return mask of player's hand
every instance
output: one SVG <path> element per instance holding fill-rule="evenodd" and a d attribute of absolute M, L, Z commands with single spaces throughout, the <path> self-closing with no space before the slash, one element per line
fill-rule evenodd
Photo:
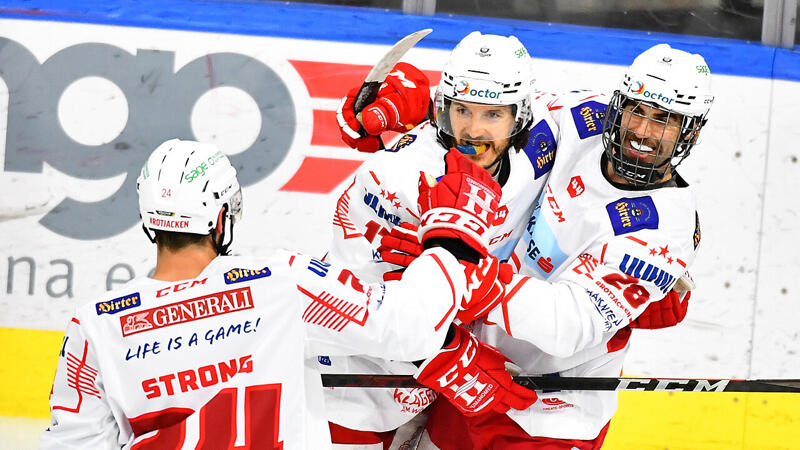
<path fill-rule="evenodd" d="M 460 240 L 477 253 L 481 258 L 487 256 L 488 231 L 494 220 L 501 196 L 501 187 L 487 171 L 473 163 L 452 147 L 445 156 L 447 170 L 438 183 L 425 173 L 420 173 L 418 205 L 421 215 L 419 234 L 423 247 L 428 248 L 427 241 L 433 238 L 448 238 Z"/>
<path fill-rule="evenodd" d="M 359 88 L 351 89 L 341 102 L 337 110 L 337 119 L 343 141 L 351 147 L 363 152 L 374 152 L 382 148 L 378 135 L 385 131 L 406 132 L 424 120 L 427 114 L 430 97 L 429 82 L 426 76 L 414 66 L 401 62 L 394 67 L 379 90 L 376 100 L 364 108 L 360 113 L 360 122 L 353 107 Z"/>
<path fill-rule="evenodd" d="M 644 311 L 629 325 L 631 328 L 648 329 L 659 329 L 671 327 L 678 324 L 685 318 L 688 308 L 688 304 L 691 294 L 691 290 L 695 288 L 695 284 L 689 272 L 687 270 L 678 280 L 671 291 L 667 293 L 666 297 L 656 302 L 650 303 Z"/>
<path fill-rule="evenodd" d="M 383 277 L 384 281 L 400 279 L 405 268 L 422 253 L 423 249 L 418 237 L 418 226 L 407 222 L 403 222 L 398 226 L 393 227 L 391 231 L 383 236 L 381 240 L 381 245 L 377 248 L 383 261 L 402 266 L 402 268 L 397 270 L 384 273 Z"/>
<path fill-rule="evenodd" d="M 513 269 L 511 265 L 499 262 L 497 258 L 490 254 L 477 264 L 462 262 L 466 267 L 467 287 L 467 294 L 463 299 L 456 317 L 461 323 L 466 324 L 486 315 L 499 303 L 503 300 L 505 293 L 505 286 L 512 281 Z"/>
<path fill-rule="evenodd" d="M 662 299 L 658 301 L 650 303 L 642 313 L 634 320 L 630 324 L 630 328 L 649 329 L 660 329 L 674 326 L 681 322 L 685 317 L 687 312 L 689 299 L 691 295 L 691 290 L 681 294 L 673 289 Z"/>
<path fill-rule="evenodd" d="M 511 408 L 522 410 L 531 406 L 537 399 L 537 393 L 513 382 L 511 375 L 506 371 L 505 362 L 511 362 L 495 348 L 480 341 L 463 328 L 454 325 L 456 335 L 452 342 L 436 355 L 426 360 L 414 376 L 420 383 L 440 393 L 466 416 L 473 416 L 489 412 L 504 413 Z"/>

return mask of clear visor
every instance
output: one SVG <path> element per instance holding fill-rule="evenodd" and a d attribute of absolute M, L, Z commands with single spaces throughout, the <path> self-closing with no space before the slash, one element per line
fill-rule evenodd
<path fill-rule="evenodd" d="M 497 105 L 477 103 L 455 100 L 437 93 L 436 103 L 434 112 L 436 124 L 440 131 L 454 138 L 460 142 L 467 142 L 482 143 L 506 139 L 520 132 L 526 121 L 521 118 L 519 113 L 520 105 Z"/>

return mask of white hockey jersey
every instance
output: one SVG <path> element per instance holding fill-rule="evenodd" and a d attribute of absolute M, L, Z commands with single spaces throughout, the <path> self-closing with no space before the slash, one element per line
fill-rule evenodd
<path fill-rule="evenodd" d="M 620 376 L 631 328 L 624 328 L 652 302 L 663 298 L 694 260 L 699 238 L 699 224 L 693 191 L 678 177 L 674 185 L 656 189 L 636 190 L 613 184 L 605 177 L 602 168 L 605 162 L 601 137 L 606 98 L 585 91 L 565 95 L 549 105 L 559 128 L 558 153 L 546 186 L 515 250 L 513 260 L 529 278 L 517 276 L 508 288 L 504 304 L 494 309 L 487 318 L 489 325 L 482 324 L 475 332 L 484 341 L 497 347 L 528 374 L 551 374 L 555 376 Z M 594 439 L 616 411 L 616 392 L 574 391 L 543 392 L 536 403 L 526 411 L 511 410 L 507 414 L 532 436 L 579 439 Z"/>
<path fill-rule="evenodd" d="M 436 177 L 444 174 L 446 150 L 437 141 L 435 127 L 424 122 L 402 137 L 392 149 L 372 155 L 359 170 L 352 183 L 339 198 L 333 220 L 334 236 L 327 259 L 352 267 L 361 278 L 373 281 L 381 280 L 382 274 L 398 267 L 382 261 L 377 251 L 382 235 L 401 222 L 420 223 L 417 205 L 419 176 L 421 171 Z M 548 117 L 533 126 L 528 145 L 521 151 L 510 149 L 507 176 L 501 177 L 502 193 L 498 217 L 489 234 L 489 251 L 503 261 L 508 259 L 521 235 L 552 164 L 555 150 L 552 123 Z M 331 421 L 352 429 L 374 431 L 393 430 L 411 419 L 435 399 L 436 393 L 427 389 L 365 389 L 345 388 L 325 391 Z M 321 371 L 332 373 L 378 373 L 411 374 L 417 370 L 413 364 L 389 361 L 367 357 L 330 358 L 326 355 L 319 359 Z M 545 109 L 537 117 L 547 116 Z"/>
<path fill-rule="evenodd" d="M 365 285 L 347 269 L 301 255 L 283 252 L 269 258 L 229 256 L 215 258 L 196 279 L 173 283 L 140 277 L 101 298 L 78 307 L 65 336 L 50 400 L 52 424 L 41 436 L 40 447 L 92 449 L 109 448 L 264 448 L 305 449 L 330 448 L 330 438 L 318 367 L 306 362 L 314 355 L 366 354 L 400 360 L 419 360 L 438 352 L 467 285 L 462 265 L 443 249 L 430 249 L 410 266 L 402 281 Z"/>

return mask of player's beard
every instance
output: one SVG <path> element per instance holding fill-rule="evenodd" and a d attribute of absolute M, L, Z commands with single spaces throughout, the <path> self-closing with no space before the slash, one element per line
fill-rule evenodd
<path fill-rule="evenodd" d="M 483 145 L 487 146 L 486 150 L 480 154 L 470 154 L 464 155 L 470 160 L 493 174 L 496 170 L 503 154 L 509 149 L 510 145 L 509 140 L 492 141 L 460 139 L 456 142 L 460 145 L 470 145 L 474 146 Z"/>

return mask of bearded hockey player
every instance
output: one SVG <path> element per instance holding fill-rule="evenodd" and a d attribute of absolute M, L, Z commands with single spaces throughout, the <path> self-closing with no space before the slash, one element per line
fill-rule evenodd
<path fill-rule="evenodd" d="M 680 287 L 668 292 L 666 297 L 659 301 L 648 302 L 646 308 L 629 324 L 631 328 L 643 328 L 656 329 L 672 326 L 680 322 L 685 315 L 689 296 L 687 289 L 692 287 L 691 279 L 686 274 L 680 281 Z M 414 255 L 419 253 L 419 248 L 413 240 L 413 236 L 396 232 L 403 228 L 395 227 L 390 234 L 382 238 L 382 250 L 381 255 L 384 261 L 391 261 L 404 265 L 413 259 Z M 599 135 L 600 119 L 605 111 L 591 111 L 584 107 L 572 112 L 576 117 L 597 116 L 586 126 L 593 128 L 594 133 Z M 398 88 L 398 93 L 386 93 L 395 103 L 407 105 L 412 103 L 403 103 L 404 98 L 414 98 L 402 88 Z M 664 161 L 669 158 L 663 158 L 659 160 L 661 173 L 665 174 L 672 171 Z M 555 103 L 550 106 L 555 114 L 555 118 L 559 118 L 558 112 L 564 106 Z M 534 108 L 548 96 L 536 95 L 534 103 Z M 543 258 L 536 263 L 548 268 L 549 260 Z M 366 125 L 369 114 L 369 105 L 362 116 Z M 620 332 L 621 336 L 628 336 L 630 332 L 629 328 L 623 328 Z M 591 98 L 592 94 L 581 93 L 579 99 Z M 573 189 L 578 193 L 582 192 L 583 186 L 578 185 Z M 384 129 L 374 128 L 369 132 L 376 134 Z M 355 143 L 360 145 L 363 141 L 367 141 L 370 137 L 360 139 Z M 401 109 L 409 117 L 413 117 L 416 113 L 411 113 Z M 414 69 L 412 65 L 405 68 L 410 72 Z M 568 145 L 559 139 L 559 146 Z M 553 125 L 553 129 L 558 133 L 558 128 Z M 382 103 L 380 97 L 376 104 Z M 676 160 L 675 165 L 680 162 Z"/>
<path fill-rule="evenodd" d="M 485 276 L 475 277 L 475 264 L 459 262 L 453 254 L 463 255 L 479 263 L 483 254 L 471 244 L 486 239 L 472 228 L 431 226 L 420 236 L 427 250 L 409 266 L 402 280 L 384 283 L 364 283 L 348 269 L 295 253 L 282 252 L 266 257 L 226 256 L 243 203 L 236 172 L 225 155 L 212 145 L 174 139 L 161 144 L 148 158 L 136 183 L 145 234 L 158 246 L 154 276 L 138 278 L 77 308 L 67 328 L 50 399 L 52 424 L 41 436 L 41 448 L 257 448 L 314 449 L 331 446 L 318 368 L 303 362 L 313 355 L 363 354 L 398 360 L 425 360 L 414 376 L 427 385 L 447 374 L 454 389 L 473 378 L 481 383 L 460 398 L 466 411 L 504 411 L 510 407 L 524 409 L 535 401 L 536 394 L 513 383 L 504 368 L 505 358 L 451 322 L 455 316 L 468 321 L 486 312 L 503 297 L 497 279 L 499 264 L 495 261 L 481 262 Z M 500 194 L 499 187 L 487 173 L 454 152 L 448 158 L 450 171 L 436 184 L 420 178 L 420 211 L 426 215 L 455 214 L 466 224 L 493 220 Z M 480 205 L 460 193 L 469 192 L 482 200 Z"/>
<path fill-rule="evenodd" d="M 447 170 L 445 158 L 450 148 L 455 148 L 469 159 L 489 171 L 503 188 L 497 217 L 488 229 L 486 249 L 500 260 L 508 259 L 526 224 L 553 160 L 554 139 L 546 108 L 534 114 L 531 109 L 531 96 L 534 76 L 528 51 L 516 38 L 474 32 L 464 38 L 452 52 L 435 94 L 433 120 L 423 122 L 402 137 L 393 149 L 378 153 L 365 162 L 339 199 L 333 220 L 334 238 L 326 260 L 342 263 L 356 269 L 359 276 L 370 281 L 398 278 L 397 268 L 409 264 L 378 253 L 381 237 L 390 233 L 400 236 L 411 233 L 414 249 L 418 248 L 416 232 L 421 216 L 416 204 L 418 178 L 421 171 L 439 177 Z M 409 420 L 431 403 L 436 394 L 424 389 L 363 389 L 348 388 L 326 391 L 326 399 L 334 432 L 334 442 L 378 443 L 391 440 L 391 431 Z M 428 80 L 413 66 L 401 62 L 388 77 L 376 103 L 367 107 L 361 116 L 368 133 L 373 133 L 376 127 L 406 131 L 406 124 L 415 124 L 425 115 L 429 101 Z M 336 373 L 414 373 L 415 367 L 407 363 L 383 361 L 365 357 L 335 358 L 326 355 L 319 360 L 322 371 Z M 343 101 L 338 113 L 343 138 L 364 151 L 378 149 L 377 136 L 358 137 L 359 123 L 352 108 L 358 89 L 353 89 Z M 379 433 L 354 434 L 348 429 L 367 430 Z"/>
<path fill-rule="evenodd" d="M 629 323 L 637 318 L 648 305 L 665 297 L 695 259 L 700 233 L 693 191 L 676 170 L 697 141 L 714 98 L 710 88 L 710 72 L 704 58 L 660 44 L 637 56 L 611 98 L 580 91 L 561 97 L 549 105 L 559 129 L 558 154 L 547 183 L 513 256 L 524 276 L 517 276 L 508 286 L 502 306 L 495 308 L 475 331 L 482 340 L 497 347 L 528 374 L 546 374 L 554 376 L 619 376 L 629 345 Z M 445 402 L 437 402 L 429 415 L 428 428 L 433 442 L 440 448 L 455 449 L 470 441 L 475 448 L 526 448 L 534 443 L 559 448 L 600 448 L 617 405 L 616 392 L 559 391 L 540 394 L 540 400 L 527 410 L 475 418 L 465 417 Z"/>

